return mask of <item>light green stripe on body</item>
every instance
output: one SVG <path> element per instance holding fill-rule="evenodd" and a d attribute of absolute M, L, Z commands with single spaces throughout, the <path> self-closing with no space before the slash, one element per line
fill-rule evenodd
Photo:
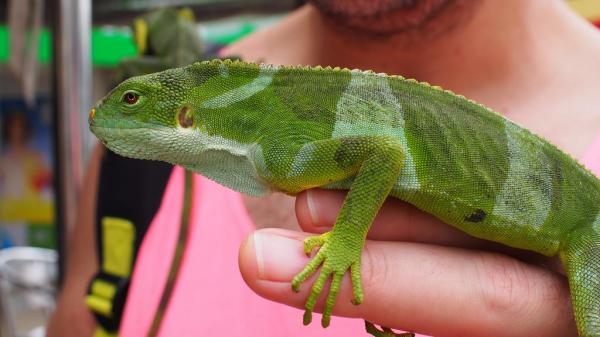
<path fill-rule="evenodd" d="M 451 224 L 464 224 L 475 231 L 490 224 L 490 214 L 494 206 L 496 197 L 508 177 L 507 173 L 509 165 L 507 141 L 504 129 L 504 119 L 483 107 L 448 92 L 430 87 L 420 83 L 399 78 L 389 78 L 389 85 L 398 102 L 402 105 L 404 114 L 404 131 L 415 166 L 420 188 L 416 191 L 408 191 L 400 187 L 395 187 L 391 194 L 409 202 Z"/>
<path fill-rule="evenodd" d="M 290 178 L 295 177 L 301 176 L 305 171 L 311 159 L 315 158 L 315 150 L 317 149 L 314 143 L 308 143 L 304 144 L 296 154 L 293 161 L 289 172 L 287 176 Z"/>
<path fill-rule="evenodd" d="M 397 181 L 397 186 L 406 189 L 418 189 L 420 185 L 417 177 L 415 165 L 405 134 L 404 112 L 401 104 L 394 95 L 388 83 L 388 77 L 377 74 L 366 73 L 358 71 L 352 71 L 352 77 L 348 86 L 339 100 L 336 109 L 336 118 L 332 138 L 338 138 L 348 136 L 365 135 L 388 136 L 393 137 L 399 140 L 405 155 L 405 159 L 401 173 Z"/>
<path fill-rule="evenodd" d="M 270 85 L 274 75 L 277 71 L 276 66 L 260 65 L 260 71 L 257 77 L 249 83 L 240 86 L 225 92 L 222 94 L 202 102 L 201 107 L 211 109 L 227 107 L 247 99 L 260 92 Z M 220 74 L 224 77 L 229 77 L 229 72 L 220 68 Z"/>
<path fill-rule="evenodd" d="M 526 138 L 528 136 L 522 130 L 506 119 L 505 124 L 505 132 L 507 140 L 509 164 L 507 178 L 498 194 L 492 213 L 500 219 L 504 219 L 509 223 L 527 227 L 533 232 L 540 231 L 550 213 L 554 191 L 553 186 L 552 164 L 546 155 L 543 144 L 536 139 Z M 532 181 L 537 182 L 532 185 Z"/>

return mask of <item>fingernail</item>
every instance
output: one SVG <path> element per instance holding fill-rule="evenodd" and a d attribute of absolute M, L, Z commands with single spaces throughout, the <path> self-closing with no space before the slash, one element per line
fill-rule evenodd
<path fill-rule="evenodd" d="M 320 220 L 319 222 L 319 217 L 317 212 L 317 208 L 315 200 L 315 191 L 313 190 L 307 190 L 307 195 L 306 193 L 307 201 L 307 205 L 309 213 L 310 218 L 312 223 L 315 227 L 322 227 L 324 226 Z"/>
<path fill-rule="evenodd" d="M 259 279 L 268 281 L 289 282 L 293 277 L 306 262 L 307 258 L 303 254 L 301 239 L 294 238 L 285 236 L 280 233 L 276 234 L 267 230 L 260 230 L 253 233 L 253 240 L 256 257 Z"/>

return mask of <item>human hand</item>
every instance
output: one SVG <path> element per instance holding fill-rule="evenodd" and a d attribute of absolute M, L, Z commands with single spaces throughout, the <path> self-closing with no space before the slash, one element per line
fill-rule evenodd
<path fill-rule="evenodd" d="M 364 302 L 359 306 L 351 305 L 352 289 L 348 275 L 344 276 L 333 314 L 350 317 L 359 317 L 384 326 L 438 336 L 577 336 L 569 295 L 568 285 L 557 260 L 471 237 L 404 202 L 389 197 L 375 221 L 362 254 L 362 274 Z M 302 309 L 310 289 L 310 279 L 297 295 L 291 291 L 290 281 L 310 260 L 303 254 L 302 241 L 308 234 L 278 229 L 258 230 L 247 238 L 240 251 L 240 269 L 245 280 L 252 289 L 263 297 Z M 307 232 L 320 233 L 327 231 L 334 222 L 345 194 L 341 191 L 310 190 L 299 195 L 296 202 L 296 212 L 301 227 Z M 322 298 L 315 309 L 320 312 L 323 302 Z"/>

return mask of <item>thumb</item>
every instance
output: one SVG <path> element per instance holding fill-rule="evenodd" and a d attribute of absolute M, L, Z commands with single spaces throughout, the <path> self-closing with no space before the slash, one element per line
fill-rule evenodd
<path fill-rule="evenodd" d="M 559 336 L 572 335 L 574 330 L 573 320 L 564 317 L 571 317 L 568 290 L 563 278 L 547 270 L 526 264 L 504 255 L 417 243 L 379 242 L 368 242 L 362 254 L 362 279 L 364 294 L 364 302 L 358 306 L 351 304 L 352 288 L 348 275 L 344 276 L 333 314 L 350 317 L 360 317 L 384 326 L 439 336 L 467 335 L 472 336 L 506 336 L 506 327 L 511 326 L 510 336 L 528 336 L 532 335 Z M 296 273 L 300 272 L 310 259 L 303 254 L 302 241 L 306 236 L 302 233 L 278 229 L 263 229 L 255 232 L 247 238 L 240 249 L 239 262 L 243 278 L 253 291 L 266 298 L 302 309 L 315 277 L 306 280 L 299 293 L 292 292 L 290 282 Z M 323 298 L 316 305 L 316 311 L 322 310 Z"/>

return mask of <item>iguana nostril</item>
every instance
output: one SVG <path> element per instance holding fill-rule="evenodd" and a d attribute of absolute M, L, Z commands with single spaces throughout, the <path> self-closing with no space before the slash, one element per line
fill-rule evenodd
<path fill-rule="evenodd" d="M 92 108 L 89 112 L 88 116 L 88 120 L 89 122 L 93 121 L 94 118 L 96 113 L 96 109 L 94 108 Z"/>

